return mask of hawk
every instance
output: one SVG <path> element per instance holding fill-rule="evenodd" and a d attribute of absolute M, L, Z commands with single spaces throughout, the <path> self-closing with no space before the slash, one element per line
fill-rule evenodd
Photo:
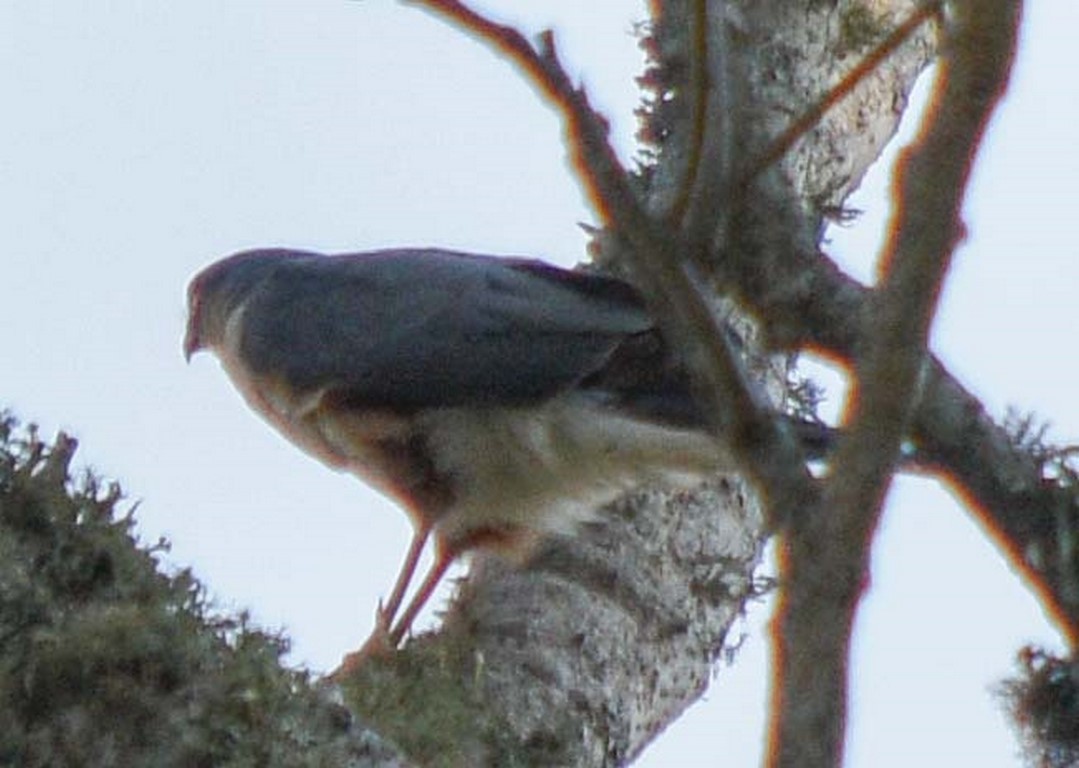
<path fill-rule="evenodd" d="M 352 473 L 398 503 L 410 516 L 415 532 L 388 600 L 379 606 L 377 635 L 395 649 L 452 561 L 469 550 L 490 549 L 520 563 L 549 533 L 573 531 L 574 525 L 628 489 L 649 481 L 693 482 L 733 466 L 727 452 L 708 433 L 690 392 L 686 372 L 676 363 L 637 292 L 629 284 L 609 276 L 565 270 L 531 259 L 485 256 L 434 249 L 397 249 L 329 256 L 298 250 L 264 249 L 236 253 L 205 268 L 189 283 L 185 357 L 204 349 L 214 353 L 249 405 L 295 444 L 334 469 Z M 427 539 L 434 538 L 434 563 L 405 609 L 400 610 Z"/>

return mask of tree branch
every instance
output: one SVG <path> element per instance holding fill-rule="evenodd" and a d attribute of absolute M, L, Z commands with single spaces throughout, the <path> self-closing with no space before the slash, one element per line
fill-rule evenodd
<path fill-rule="evenodd" d="M 976 396 L 966 389 L 936 356 L 929 358 L 919 400 L 909 434 L 923 468 L 936 473 L 956 491 L 1042 602 L 1072 646 L 1079 642 L 1079 563 L 1063 532 L 1079 528 L 1079 516 L 1073 496 L 1044 475 L 1040 463 L 1013 440 L 1012 436 L 988 414 Z M 718 268 L 719 280 L 753 311 L 773 343 L 783 348 L 808 348 L 844 364 L 853 361 L 871 333 L 870 291 L 842 271 L 826 254 L 793 242 L 788 249 L 763 247 L 749 250 L 747 258 L 725 260 Z"/>
<path fill-rule="evenodd" d="M 820 514 L 793 519 L 781 557 L 783 591 L 775 633 L 777 687 L 771 736 L 774 766 L 840 766 L 846 720 L 847 665 L 855 614 L 864 587 L 868 582 L 870 550 L 883 502 L 915 404 L 919 398 L 929 330 L 942 283 L 962 233 L 961 205 L 977 148 L 1009 77 L 1019 17 L 1014 3 L 1004 0 L 974 9 L 973 3 L 956 9 L 948 51 L 942 61 L 934 104 L 917 142 L 906 150 L 897 170 L 893 233 L 882 256 L 882 276 L 863 356 L 856 361 L 856 376 L 849 407 L 851 428 L 833 462 Z"/>

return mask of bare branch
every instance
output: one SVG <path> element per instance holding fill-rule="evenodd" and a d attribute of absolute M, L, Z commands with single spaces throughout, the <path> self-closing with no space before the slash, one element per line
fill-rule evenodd
<path fill-rule="evenodd" d="M 783 554 L 783 597 L 775 634 L 777 687 L 771 736 L 774 766 L 833 766 L 841 764 L 845 725 L 848 653 L 856 609 L 867 578 L 871 541 L 904 434 L 920 394 L 920 381 L 927 357 L 926 344 L 941 285 L 962 232 L 961 206 L 974 157 L 990 116 L 1006 86 L 1013 57 L 1019 15 L 1017 3 L 1008 0 L 957 7 L 949 50 L 942 63 L 935 103 L 918 142 L 906 151 L 896 179 L 897 205 L 893 234 L 882 257 L 883 276 L 864 356 L 857 362 L 850 421 L 853 427 L 835 459 L 822 506 L 825 513 L 793 519 Z"/>
<path fill-rule="evenodd" d="M 538 46 L 534 46 L 515 28 L 497 23 L 483 16 L 457 0 L 406 0 L 411 4 L 442 17 L 461 27 L 501 53 L 522 70 L 532 85 L 560 111 L 566 122 L 572 161 L 581 176 L 585 191 L 599 214 L 613 226 L 623 229 L 641 214 L 638 202 L 628 182 L 628 178 L 607 138 L 608 122 L 592 108 L 583 89 L 576 88 L 558 57 L 553 35 L 549 30 L 539 35 Z"/>
<path fill-rule="evenodd" d="M 1043 476 L 1040 464 L 1014 444 L 1007 430 L 993 420 L 976 396 L 963 386 L 937 357 L 930 357 L 909 436 L 917 449 L 921 468 L 937 473 L 962 498 L 1015 569 L 1022 574 L 1072 645 L 1079 643 L 1079 563 L 1064 531 L 1079 527 L 1079 509 L 1072 494 L 1065 494 Z M 780 348 L 811 349 L 842 364 L 852 362 L 871 334 L 871 292 L 842 271 L 829 257 L 809 244 L 788 240 L 784 247 L 751 247 L 748 258 L 727 258 L 712 268 L 727 289 L 752 310 L 771 342 Z M 780 97 L 791 98 L 785 90 Z"/>
<path fill-rule="evenodd" d="M 700 173 L 706 134 L 710 125 L 707 112 L 710 92 L 707 81 L 709 69 L 707 63 L 710 48 L 707 12 L 707 0 L 692 0 L 692 34 L 694 53 L 689 60 L 690 76 L 691 111 L 689 121 L 691 136 L 683 170 L 683 178 L 678 187 L 677 196 L 671 203 L 669 212 L 661 215 L 677 228 L 682 225 L 691 203 Z M 718 131 L 720 127 L 713 124 L 712 131 Z"/>

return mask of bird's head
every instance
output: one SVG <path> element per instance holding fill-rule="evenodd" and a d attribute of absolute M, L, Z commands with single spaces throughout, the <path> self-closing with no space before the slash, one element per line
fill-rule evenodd
<path fill-rule="evenodd" d="M 261 249 L 240 252 L 220 260 L 203 269 L 189 283 L 187 294 L 188 316 L 183 345 L 184 357 L 189 361 L 194 354 L 203 349 L 212 349 L 223 341 L 228 320 L 236 309 L 240 308 L 262 281 L 285 262 L 297 258 L 309 258 L 315 254 L 284 249 Z"/>

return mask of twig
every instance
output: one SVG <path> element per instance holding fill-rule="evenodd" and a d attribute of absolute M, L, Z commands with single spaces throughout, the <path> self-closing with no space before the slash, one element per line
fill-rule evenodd
<path fill-rule="evenodd" d="M 409 4 L 442 16 L 496 49 L 522 70 L 529 80 L 561 113 L 566 122 L 572 162 L 580 174 L 589 198 L 601 216 L 619 229 L 644 215 L 628 183 L 628 178 L 607 138 L 608 122 L 592 108 L 583 89 L 575 87 L 559 59 L 552 32 L 541 32 L 535 47 L 515 28 L 497 23 L 483 16 L 457 0 L 404 0 Z"/>
<path fill-rule="evenodd" d="M 707 117 L 709 94 L 707 68 L 709 46 L 707 18 L 707 0 L 694 0 L 692 4 L 693 17 L 692 22 L 693 55 L 689 64 L 690 72 L 691 113 L 689 121 L 691 132 L 689 147 L 677 194 L 664 218 L 674 227 L 679 227 L 683 222 L 689 207 L 699 174 L 708 123 Z"/>

